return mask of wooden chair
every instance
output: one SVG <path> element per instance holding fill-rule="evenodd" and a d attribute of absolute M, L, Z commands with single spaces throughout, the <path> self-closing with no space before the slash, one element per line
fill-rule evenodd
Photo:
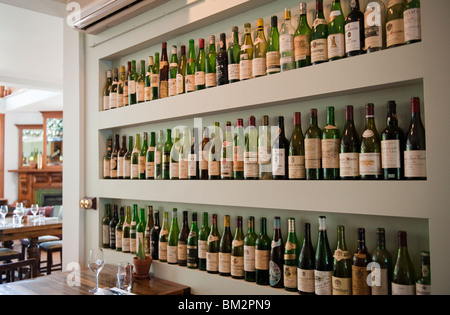
<path fill-rule="evenodd" d="M 14 259 L 22 260 L 23 259 L 23 255 L 20 253 L 16 251 L 12 250 L 8 248 L 0 248 L 0 262 L 4 262 L 9 263 Z"/>
<path fill-rule="evenodd" d="M 43 243 L 39 245 L 40 252 L 41 251 L 43 251 L 47 253 L 47 260 L 45 261 L 39 261 L 38 265 L 40 269 L 41 273 L 46 271 L 47 275 L 51 275 L 52 271 L 57 271 L 62 270 L 62 240 L 58 240 L 60 241 L 52 241 Z M 57 253 L 55 252 L 60 252 L 60 257 L 61 263 L 57 264 L 53 264 L 53 253 Z M 41 269 L 41 264 L 44 264 L 42 263 L 46 263 L 46 267 L 42 268 Z"/>
<path fill-rule="evenodd" d="M 0 265 L 0 284 L 11 282 L 15 282 L 17 280 L 22 280 L 32 278 L 36 278 L 37 275 L 36 270 L 36 262 L 33 258 L 29 260 L 24 260 L 17 262 L 6 264 Z M 16 276 L 16 270 L 17 272 L 17 279 Z M 5 273 L 5 279 L 3 276 Z"/>

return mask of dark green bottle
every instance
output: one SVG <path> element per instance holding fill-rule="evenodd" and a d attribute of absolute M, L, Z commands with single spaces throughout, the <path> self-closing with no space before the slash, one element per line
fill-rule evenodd
<path fill-rule="evenodd" d="M 241 47 L 239 43 L 239 31 L 237 26 L 232 27 L 233 41 L 228 49 L 228 77 L 229 83 L 240 82 L 240 61 Z"/>
<path fill-rule="evenodd" d="M 236 222 L 236 229 L 234 238 L 232 242 L 231 253 L 231 277 L 235 279 L 244 279 L 244 237 L 242 223 L 242 217 L 238 215 Z"/>
<path fill-rule="evenodd" d="M 322 171 L 321 164 L 322 150 L 321 143 L 323 135 L 321 130 L 318 126 L 318 120 L 317 109 L 310 109 L 310 125 L 305 134 L 305 158 L 306 180 L 318 180 L 322 179 Z"/>
<path fill-rule="evenodd" d="M 391 291 L 391 287 L 393 267 L 392 257 L 386 247 L 385 232 L 385 228 L 377 228 L 377 246 L 373 253 L 372 258 L 373 262 L 378 264 L 380 268 L 380 273 L 379 282 L 371 285 L 371 295 L 390 295 Z"/>
<path fill-rule="evenodd" d="M 333 265 L 333 254 L 330 248 L 327 235 L 326 222 L 326 217 L 322 215 L 319 219 L 319 232 L 318 243 L 316 251 L 315 262 L 315 295 L 332 295 L 332 287 Z"/>
<path fill-rule="evenodd" d="M 207 243 L 210 232 L 210 229 L 208 221 L 208 213 L 204 211 L 202 219 L 202 225 L 199 231 L 198 236 L 198 266 L 199 270 L 206 271 L 207 265 Z"/>
<path fill-rule="evenodd" d="M 335 122 L 335 114 L 334 107 L 327 107 L 327 124 L 323 130 L 322 145 L 322 156 L 323 178 L 325 180 L 336 180 L 340 179 L 339 169 L 340 165 L 339 153 L 340 151 L 341 134 L 340 130 L 336 127 Z"/>
<path fill-rule="evenodd" d="M 345 226 L 339 225 L 337 229 L 337 248 L 334 253 L 334 259 L 333 266 L 334 264 L 332 281 L 333 295 L 352 295 L 352 256 L 348 250 L 345 239 Z"/>
<path fill-rule="evenodd" d="M 206 58 L 205 47 L 205 43 L 204 39 L 199 39 L 199 50 L 198 57 L 196 61 L 195 80 L 195 89 L 197 90 L 201 90 L 205 89 L 206 85 Z"/>
<path fill-rule="evenodd" d="M 310 45 L 311 41 L 311 29 L 309 26 L 307 19 L 307 5 L 304 1 L 300 5 L 300 13 L 299 24 L 294 37 L 295 56 L 296 68 L 300 68 L 312 65 L 311 64 L 311 49 Z"/>
<path fill-rule="evenodd" d="M 295 229 L 295 218 L 288 218 L 288 234 L 285 246 L 284 257 L 284 286 L 285 290 L 294 292 L 297 291 L 298 285 L 298 274 L 297 272 L 299 259 L 300 249 Z"/>
<path fill-rule="evenodd" d="M 269 267 L 271 244 L 271 240 L 267 234 L 267 218 L 261 218 L 261 230 L 259 235 L 256 241 L 255 260 L 256 280 L 257 285 L 269 285 Z"/>
<path fill-rule="evenodd" d="M 258 236 L 255 232 L 255 218 L 251 216 L 248 220 L 248 230 L 244 240 L 244 277 L 245 281 L 252 282 L 256 281 L 255 259 L 256 241 Z"/>
<path fill-rule="evenodd" d="M 199 233 L 197 221 L 197 214 L 195 211 L 192 215 L 192 221 L 190 230 L 189 235 L 187 239 L 187 267 L 190 269 L 197 269 L 198 267 L 198 263 L 199 259 L 198 254 L 199 253 L 198 248 L 198 243 Z"/>
<path fill-rule="evenodd" d="M 309 223 L 304 223 L 304 231 L 303 244 L 300 253 L 299 257 L 298 272 L 298 290 L 299 294 L 304 295 L 315 295 L 315 277 L 314 273 L 315 265 L 315 250 L 312 244 L 311 237 L 311 228 Z"/>
<path fill-rule="evenodd" d="M 311 36 L 311 61 L 313 65 L 315 65 L 329 61 L 328 60 L 328 25 L 326 20 L 324 16 L 323 7 L 323 0 L 316 0 L 316 17 L 313 24 Z"/>
<path fill-rule="evenodd" d="M 170 179 L 170 154 L 173 146 L 172 139 L 172 133 L 171 129 L 167 129 L 166 134 L 166 141 L 163 148 L 162 157 L 163 161 L 162 162 L 163 166 L 162 171 L 162 180 L 166 180 Z"/>
<path fill-rule="evenodd" d="M 185 81 L 185 92 L 188 93 L 195 91 L 195 84 L 196 58 L 195 47 L 195 43 L 193 39 L 192 39 L 190 40 L 189 41 L 189 56 L 187 62 Z"/>

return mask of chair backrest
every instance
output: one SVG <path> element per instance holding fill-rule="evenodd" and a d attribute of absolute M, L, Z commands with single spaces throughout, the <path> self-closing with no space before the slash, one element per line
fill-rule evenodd
<path fill-rule="evenodd" d="M 17 272 L 17 280 L 24 280 L 24 274 L 29 275 L 27 278 L 36 278 L 37 274 L 36 265 L 36 260 L 32 259 L 11 263 L 5 264 L 0 265 L 0 284 L 11 282 L 16 282 L 16 270 Z"/>

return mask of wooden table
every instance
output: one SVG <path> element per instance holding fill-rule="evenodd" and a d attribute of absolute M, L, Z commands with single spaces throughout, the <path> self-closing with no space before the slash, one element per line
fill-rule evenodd
<path fill-rule="evenodd" d="M 95 287 L 96 282 L 94 273 L 87 268 L 80 271 L 80 286 L 69 286 L 66 279 L 75 279 L 71 276 L 71 272 L 59 272 L 53 273 L 49 276 L 40 277 L 33 279 L 0 285 L 0 295 L 91 295 L 88 291 Z M 176 283 L 156 278 L 151 279 L 143 280 L 135 279 L 133 283 L 131 293 L 138 295 L 190 295 L 190 288 Z M 113 265 L 106 265 L 101 272 L 99 276 L 99 288 L 111 288 L 116 287 L 116 279 L 117 267 Z"/>
<path fill-rule="evenodd" d="M 4 247 L 13 249 L 13 241 L 28 238 L 30 241 L 27 251 L 27 257 L 39 261 L 39 255 L 40 257 L 39 249 L 37 245 L 38 239 L 40 236 L 51 235 L 56 235 L 54 236 L 62 235 L 62 220 L 58 218 L 46 218 L 40 222 L 35 222 L 31 216 L 28 216 L 28 222 L 24 223 L 19 227 L 12 226 L 11 218 L 7 219 L 7 224 L 3 225 L 0 221 L 0 242 L 2 242 Z M 36 269 L 39 275 L 39 268 Z"/>

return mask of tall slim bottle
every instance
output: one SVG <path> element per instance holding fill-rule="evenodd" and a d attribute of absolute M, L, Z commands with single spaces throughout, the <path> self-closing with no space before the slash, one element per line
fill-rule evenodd
<path fill-rule="evenodd" d="M 244 41 L 241 47 L 240 58 L 240 81 L 251 79 L 253 77 L 252 70 L 253 49 L 253 45 L 251 33 L 251 24 L 247 22 L 244 26 Z"/>
<path fill-rule="evenodd" d="M 340 161 L 339 165 L 340 169 L 340 176 L 341 180 L 355 180 L 360 179 L 359 164 L 360 141 L 359 138 L 358 133 L 355 127 L 353 105 L 349 105 L 345 107 L 346 113 L 346 121 L 341 140 L 340 145 L 340 153 L 339 157 Z"/>
<path fill-rule="evenodd" d="M 214 122 L 214 135 L 211 141 L 211 144 L 208 156 L 208 180 L 219 180 L 221 177 L 221 158 L 222 144 L 220 138 L 221 131 L 219 122 Z"/>
<path fill-rule="evenodd" d="M 194 128 L 193 130 L 193 134 L 192 145 L 190 149 L 189 160 L 189 171 L 188 175 L 190 180 L 195 180 L 199 179 L 199 157 L 200 153 L 199 140 L 199 132 L 198 128 Z"/>
<path fill-rule="evenodd" d="M 110 70 L 109 69 L 106 73 L 106 80 L 103 91 L 103 103 L 102 108 L 104 111 L 109 110 L 110 110 L 110 92 L 113 81 L 112 76 L 112 71 Z"/>
<path fill-rule="evenodd" d="M 130 250 L 132 254 L 136 254 L 137 242 L 137 225 L 139 221 L 138 206 L 139 205 L 134 204 L 133 207 L 131 220 L 130 231 Z"/>
<path fill-rule="evenodd" d="M 129 101 L 129 105 L 133 105 L 137 103 L 136 86 L 138 78 L 138 75 L 136 71 L 136 61 L 132 59 L 131 64 L 131 72 L 129 73 L 128 82 L 128 91 Z"/>
<path fill-rule="evenodd" d="M 233 138 L 231 122 L 229 120 L 226 124 L 225 129 L 223 142 L 221 150 L 222 150 L 221 155 L 221 180 L 229 180 L 233 179 L 233 142 Z"/>
<path fill-rule="evenodd" d="M 245 281 L 251 282 L 255 282 L 256 280 L 255 258 L 256 242 L 258 236 L 255 232 L 255 219 L 252 215 L 248 220 L 248 230 L 244 240 L 244 277 Z"/>
<path fill-rule="evenodd" d="M 151 256 L 153 260 L 159 260 L 159 240 L 161 231 L 160 222 L 160 217 L 159 210 L 155 210 L 154 213 L 154 225 L 150 231 L 150 256 Z"/>
<path fill-rule="evenodd" d="M 148 147 L 148 133 L 144 131 L 143 136 L 143 140 L 141 148 L 139 155 L 139 164 L 138 168 L 139 178 L 141 180 L 146 178 L 146 163 Z"/>
<path fill-rule="evenodd" d="M 124 81 L 123 86 L 123 102 L 124 106 L 128 106 L 129 104 L 129 80 L 128 82 L 131 72 L 131 61 L 128 61 L 127 64 L 127 70 Z"/>
<path fill-rule="evenodd" d="M 304 137 L 301 125 L 301 113 L 297 111 L 294 115 L 294 128 L 292 136 L 290 141 L 289 156 L 289 180 L 300 180 L 306 178 L 305 165 L 305 156 L 304 141 Z"/>
<path fill-rule="evenodd" d="M 253 77 L 257 77 L 266 76 L 267 63 L 266 59 L 267 45 L 267 41 L 265 36 L 264 27 L 264 19 L 258 19 L 257 24 L 257 34 L 254 43 L 253 55 L 252 64 L 252 73 Z"/>
<path fill-rule="evenodd" d="M 386 47 L 391 48 L 399 46 L 404 45 L 405 41 L 404 24 L 404 14 L 405 0 L 390 0 L 387 5 L 386 24 Z"/>
<path fill-rule="evenodd" d="M 140 63 L 140 71 L 136 84 L 136 91 L 137 103 L 143 103 L 145 100 L 145 81 L 146 73 L 145 64 L 145 60 L 141 60 Z"/>
<path fill-rule="evenodd" d="M 233 238 L 230 225 L 231 224 L 229 215 L 224 215 L 224 232 L 221 238 L 219 248 L 219 274 L 222 276 L 231 276 L 231 262 L 232 246 Z"/>
<path fill-rule="evenodd" d="M 431 280 L 430 259 L 430 255 L 429 251 L 422 251 L 421 254 L 421 270 L 420 275 L 417 281 L 416 282 L 416 295 L 431 295 L 432 293 Z"/>
<path fill-rule="evenodd" d="M 322 141 L 322 159 L 323 175 L 323 179 L 328 180 L 336 180 L 340 179 L 339 168 L 339 162 L 340 164 L 339 156 L 341 139 L 341 135 L 340 130 L 336 127 L 335 122 L 335 116 L 334 107 L 327 107 L 327 125 L 324 127 Z"/>
<path fill-rule="evenodd" d="M 365 49 L 367 53 L 371 53 L 385 49 L 386 45 L 386 31 L 385 26 L 386 8 L 384 2 L 381 0 L 370 0 L 366 7 L 364 21 L 365 19 Z"/>
<path fill-rule="evenodd" d="M 201 152 L 199 155 L 199 171 L 200 179 L 203 180 L 207 180 L 209 176 L 208 172 L 208 168 L 209 150 L 211 144 L 210 141 L 209 129 L 207 127 L 203 129 L 203 137 L 201 147 Z"/>
<path fill-rule="evenodd" d="M 161 59 L 160 63 L 159 72 L 159 99 L 161 99 L 169 97 L 169 63 L 167 51 L 167 43 L 163 41 L 162 48 Z"/>
<path fill-rule="evenodd" d="M 350 57 L 363 54 L 364 52 L 365 40 L 364 15 L 360 9 L 359 0 L 351 0 L 351 11 L 347 17 L 345 21 L 345 46 L 346 56 Z"/>
<path fill-rule="evenodd" d="M 258 150 L 258 130 L 256 127 L 256 120 L 254 116 L 251 116 L 249 120 L 248 132 L 245 136 L 245 141 L 244 164 L 244 179 L 249 180 L 258 180 L 259 178 Z"/>
<path fill-rule="evenodd" d="M 279 134 L 277 138 L 274 142 L 272 146 L 272 176 L 274 180 L 284 180 L 288 179 L 289 173 L 289 151 L 290 143 L 287 139 L 285 135 L 284 116 L 278 117 L 278 122 Z"/>
<path fill-rule="evenodd" d="M 103 179 L 111 179 L 111 163 L 112 145 L 112 141 L 113 140 L 109 139 L 107 141 L 107 150 L 103 158 Z"/>
<path fill-rule="evenodd" d="M 160 93 L 160 56 L 159 52 L 156 52 L 155 55 L 154 63 L 151 74 L 151 100 L 155 100 L 159 99 Z"/>
<path fill-rule="evenodd" d="M 181 144 L 181 137 L 180 132 L 178 128 L 176 128 L 174 132 L 174 140 L 173 145 L 171 149 L 170 155 L 169 176 L 170 180 L 178 180 L 179 178 L 179 155 Z"/>
<path fill-rule="evenodd" d="M 298 285 L 298 276 L 297 272 L 299 259 L 300 248 L 297 237 L 295 229 L 295 218 L 288 218 L 288 234 L 285 246 L 284 255 L 284 286 L 285 290 L 294 292 L 297 291 Z"/>
<path fill-rule="evenodd" d="M 208 53 L 206 57 L 206 67 L 205 84 L 206 88 L 211 88 L 216 86 L 217 85 L 216 76 L 217 76 L 216 71 L 216 61 L 217 57 L 216 48 L 215 36 L 211 34 L 210 39 L 209 48 Z"/>
<path fill-rule="evenodd" d="M 120 135 L 116 134 L 115 136 L 114 147 L 111 154 L 110 173 L 110 178 L 113 179 L 118 179 L 118 159 L 120 148 Z"/>
<path fill-rule="evenodd" d="M 226 34 L 221 32 L 220 37 L 219 50 L 217 54 L 216 61 L 216 82 L 217 86 L 225 85 L 229 83 L 228 74 L 228 55 L 226 41 Z"/>
<path fill-rule="evenodd" d="M 417 96 L 411 99 L 411 112 L 412 116 L 410 126 L 406 135 L 406 148 L 404 155 L 405 179 L 410 180 L 427 180 L 426 139 L 425 129 L 422 123 L 420 105 L 420 100 Z"/>
<path fill-rule="evenodd" d="M 186 82 L 187 61 L 186 50 L 186 46 L 182 45 L 180 49 L 181 53 L 179 67 L 178 65 L 177 78 L 177 84 L 176 82 L 177 88 L 177 95 L 184 94 L 186 90 L 185 88 Z"/>
<path fill-rule="evenodd" d="M 359 228 L 357 232 L 357 249 L 353 256 L 352 273 L 352 289 L 353 295 L 371 295 L 371 287 L 368 285 L 367 280 L 370 272 L 367 270 L 368 265 L 372 262 L 372 257 L 368 251 L 365 244 L 365 228 Z"/>
<path fill-rule="evenodd" d="M 153 208 L 153 206 L 148 206 L 147 219 L 146 221 L 145 236 L 146 241 L 145 246 L 145 251 L 147 255 L 150 255 L 151 253 L 151 231 L 154 225 Z"/>
<path fill-rule="evenodd" d="M 180 232 L 178 222 L 178 212 L 176 208 L 175 207 L 172 211 L 172 218 L 169 235 L 168 236 L 167 257 L 167 262 L 170 264 L 178 264 L 178 240 Z"/>
<path fill-rule="evenodd" d="M 178 265 L 183 266 L 187 266 L 188 252 L 188 245 L 187 243 L 190 231 L 190 229 L 188 223 L 188 211 L 183 211 L 183 214 L 182 227 L 179 234 L 178 241 Z"/>
<path fill-rule="evenodd" d="M 272 159 L 271 154 L 272 150 L 271 133 L 271 128 L 269 122 L 269 116 L 265 115 L 262 118 L 262 122 L 259 128 L 258 151 L 259 173 L 259 179 L 266 180 L 272 180 Z"/>
<path fill-rule="evenodd" d="M 164 134 L 162 130 L 161 129 L 158 133 L 157 141 L 157 145 L 155 149 L 155 179 L 158 180 L 162 179 L 162 172 L 163 166 L 162 162 L 164 143 L 165 145 L 164 138 Z"/>
<path fill-rule="evenodd" d="M 210 232 L 210 229 L 208 221 L 208 213 L 204 212 L 202 216 L 202 225 L 199 231 L 198 240 L 198 266 L 199 270 L 206 271 L 207 267 L 207 245 Z"/>
<path fill-rule="evenodd" d="M 311 45 L 310 47 L 311 39 L 311 29 L 309 26 L 307 19 L 307 5 L 305 1 L 300 4 L 300 11 L 299 24 L 296 31 L 294 35 L 294 48 L 295 56 L 296 68 L 300 68 L 312 65 L 311 64 Z"/>
<path fill-rule="evenodd" d="M 274 230 L 273 239 L 271 245 L 271 250 L 269 266 L 269 280 L 270 286 L 276 288 L 280 288 L 284 287 L 284 280 L 283 276 L 284 266 L 284 243 L 281 231 L 281 221 L 280 217 L 275 217 L 274 222 Z"/>
<path fill-rule="evenodd" d="M 199 233 L 197 221 L 197 213 L 195 212 L 193 213 L 192 214 L 192 221 L 191 226 L 187 240 L 187 267 L 190 269 L 197 269 L 198 267 L 198 259 L 199 261 L 198 252 L 198 237 L 199 237 L 198 233 Z"/>
<path fill-rule="evenodd" d="M 271 240 L 267 234 L 267 218 L 261 218 L 261 224 L 260 233 L 256 241 L 255 257 L 256 283 L 259 285 L 269 285 L 269 270 L 270 260 L 271 244 Z"/>
<path fill-rule="evenodd" d="M 167 262 L 168 254 L 168 238 L 170 229 L 168 219 L 169 221 L 169 216 L 168 212 L 164 212 L 163 215 L 163 222 L 161 230 L 159 236 L 159 246 L 158 251 L 159 261 L 162 262 Z"/>
<path fill-rule="evenodd" d="M 119 153 L 118 157 L 117 174 L 117 178 L 119 179 L 123 179 L 124 177 L 124 162 L 125 156 L 127 152 L 127 138 L 126 136 L 122 136 L 122 144 Z"/>
<path fill-rule="evenodd" d="M 122 252 L 125 253 L 130 253 L 131 251 L 130 244 L 131 246 L 131 220 L 132 216 L 131 211 L 131 207 L 127 205 L 126 209 L 126 213 L 124 222 L 123 226 L 122 241 Z"/>
<path fill-rule="evenodd" d="M 138 224 L 136 228 L 136 252 L 142 252 L 146 253 L 146 238 L 145 236 L 146 228 L 147 222 L 146 224 L 145 209 L 141 207 L 140 211 Z"/>
<path fill-rule="evenodd" d="M 315 65 L 329 61 L 328 60 L 328 25 L 323 12 L 323 0 L 316 0 L 316 16 L 313 25 L 311 35 L 311 61 L 313 65 Z"/>
<path fill-rule="evenodd" d="M 244 235 L 242 225 L 242 217 L 238 216 L 236 220 L 236 229 L 234 238 L 232 242 L 231 251 L 231 277 L 235 279 L 244 279 Z"/>
<path fill-rule="evenodd" d="M 212 224 L 208 238 L 207 244 L 206 261 L 206 272 L 215 274 L 219 273 L 219 258 L 220 238 L 220 234 L 218 228 L 217 215 L 213 213 L 212 218 Z"/>
<path fill-rule="evenodd" d="M 152 95 L 151 76 L 153 72 L 154 65 L 154 61 L 153 56 L 149 56 L 148 69 L 145 78 L 145 83 L 144 96 L 145 102 L 148 102 L 152 100 Z"/>
<path fill-rule="evenodd" d="M 421 17 L 420 0 L 407 0 L 405 5 L 404 16 L 405 44 L 410 44 L 421 41 L 422 34 L 421 33 Z"/>
<path fill-rule="evenodd" d="M 122 252 L 123 240 L 123 226 L 125 218 L 125 211 L 124 207 L 121 207 L 120 209 L 119 220 L 116 226 L 116 251 L 118 252 Z"/>
<path fill-rule="evenodd" d="M 146 155 L 146 163 L 145 178 L 150 180 L 155 179 L 155 161 L 156 141 L 156 136 L 155 132 L 151 132 L 150 134 L 150 138 L 148 148 Z"/>
<path fill-rule="evenodd" d="M 311 228 L 309 223 L 304 223 L 304 231 L 303 244 L 299 256 L 299 260 L 297 273 L 298 277 L 298 290 L 299 294 L 304 295 L 315 295 L 315 250 L 312 244 L 311 237 Z"/>
<path fill-rule="evenodd" d="M 245 142 L 245 138 L 243 124 L 243 119 L 239 118 L 237 120 L 236 133 L 234 137 L 233 144 L 234 155 L 233 156 L 233 172 L 235 180 L 239 180 L 244 179 L 244 160 Z"/>
<path fill-rule="evenodd" d="M 110 88 L 110 109 L 115 109 L 119 106 L 117 104 L 118 94 L 118 90 L 119 78 L 118 69 L 116 68 L 114 68 L 113 73 L 113 80 L 112 84 Z"/>
<path fill-rule="evenodd" d="M 228 49 L 228 77 L 229 83 L 232 83 L 240 81 L 240 59 L 241 47 L 239 43 L 239 31 L 237 26 L 232 27 L 232 34 L 233 40 L 231 44 Z"/>
<path fill-rule="evenodd" d="M 182 141 L 179 152 L 179 179 L 182 180 L 187 180 L 189 177 L 189 156 L 191 151 L 192 141 L 192 137 L 190 132 L 190 128 L 184 127 L 183 132 L 183 136 Z"/>
<path fill-rule="evenodd" d="M 398 234 L 398 252 L 393 272 L 392 287 L 392 295 L 415 295 L 415 283 L 416 279 L 414 267 L 409 256 L 407 245 L 407 233 L 404 231 L 399 231 Z"/>
<path fill-rule="evenodd" d="M 375 123 L 374 104 L 370 103 L 366 105 L 366 117 L 365 130 L 363 133 L 361 141 L 360 162 L 360 174 L 362 180 L 377 180 L 382 178 L 381 163 L 381 146 L 380 139 Z"/>
<path fill-rule="evenodd" d="M 345 227 L 340 225 L 337 229 L 337 248 L 334 253 L 333 273 L 332 284 L 333 291 L 333 295 L 352 295 L 352 256 L 348 250 L 345 239 Z"/>
<path fill-rule="evenodd" d="M 141 137 L 140 134 L 136 134 L 135 139 L 135 143 L 131 157 L 131 177 L 130 179 L 134 180 L 138 180 L 139 178 L 139 158 L 141 147 L 141 140 L 140 142 Z"/>
<path fill-rule="evenodd" d="M 187 62 L 185 81 L 185 92 L 188 93 L 195 91 L 195 77 L 196 57 L 195 46 L 195 42 L 193 39 L 189 40 L 189 56 Z"/>
<path fill-rule="evenodd" d="M 284 21 L 282 24 L 280 31 L 280 35 L 279 39 L 280 43 L 280 63 L 282 72 L 292 70 L 296 68 L 295 60 L 294 39 L 295 29 L 291 23 L 291 12 L 289 9 L 285 9 L 284 17 Z"/>
<path fill-rule="evenodd" d="M 315 268 L 314 272 L 315 278 L 315 295 L 332 295 L 332 287 L 333 265 L 333 254 L 330 248 L 327 235 L 326 222 L 326 217 L 322 216 L 319 219 L 319 232 L 318 243 L 316 251 L 315 262 Z"/>
<path fill-rule="evenodd" d="M 198 56 L 196 61 L 195 74 L 195 90 L 201 90 L 205 89 L 206 85 L 206 61 L 205 44 L 205 40 L 203 39 L 199 39 L 199 51 Z"/>
<path fill-rule="evenodd" d="M 169 68 L 168 88 L 169 92 L 169 97 L 176 96 L 177 94 L 177 78 L 179 65 L 178 63 L 177 46 L 173 45 L 171 51 L 171 58 Z"/>
<path fill-rule="evenodd" d="M 167 129 L 166 134 L 166 141 L 163 147 L 162 152 L 162 174 L 161 179 L 166 180 L 170 179 L 170 154 L 173 146 L 172 139 L 172 133 L 171 129 Z"/>
<path fill-rule="evenodd" d="M 105 208 L 105 216 L 103 217 L 102 224 L 102 247 L 105 248 L 110 248 L 110 234 L 109 230 L 111 219 L 112 221 L 111 210 L 111 205 L 106 203 Z"/>
<path fill-rule="evenodd" d="M 279 73 L 281 71 L 280 58 L 280 42 L 278 28 L 278 20 L 277 16 L 272 16 L 271 21 L 271 30 L 268 39 L 266 58 L 267 60 L 267 71 L 266 69 L 268 75 L 273 74 Z"/>
<path fill-rule="evenodd" d="M 342 9 L 340 0 L 333 0 L 332 7 L 330 15 L 330 21 L 328 25 L 329 34 L 328 37 L 328 57 L 330 61 L 337 60 L 345 57 L 345 18 Z"/>
<path fill-rule="evenodd" d="M 310 125 L 305 134 L 305 158 L 306 180 L 318 180 L 322 179 L 322 150 L 321 143 L 323 136 L 322 130 L 318 126 L 318 120 L 317 109 L 310 109 Z"/>
<path fill-rule="evenodd" d="M 372 295 L 390 295 L 391 291 L 391 285 L 393 268 L 393 264 L 391 255 L 386 247 L 385 228 L 377 228 L 377 246 L 373 253 L 372 258 L 372 262 L 378 264 L 379 270 L 375 270 L 375 277 L 377 276 L 377 272 L 379 271 L 379 275 L 374 284 L 373 282 L 371 288 Z M 373 280 L 374 278 L 372 275 L 371 279 Z"/>
<path fill-rule="evenodd" d="M 116 250 L 116 228 L 119 220 L 118 213 L 118 206 L 116 205 L 114 205 L 113 210 L 113 215 L 109 225 L 110 242 L 110 246 L 109 248 L 113 250 Z"/>

